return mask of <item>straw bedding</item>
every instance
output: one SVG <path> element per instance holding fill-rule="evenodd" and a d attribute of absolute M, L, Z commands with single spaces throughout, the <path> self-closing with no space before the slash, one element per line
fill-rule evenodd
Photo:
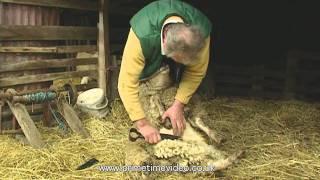
<path fill-rule="evenodd" d="M 206 102 L 204 108 L 210 112 L 210 117 L 206 123 L 224 136 L 227 140 L 220 148 L 227 152 L 242 148 L 246 149 L 246 156 L 228 169 L 214 175 L 197 174 L 165 173 L 158 173 L 156 177 L 160 179 L 190 179 L 202 177 L 202 179 L 223 178 L 237 178 L 246 179 L 250 178 L 277 179 L 316 179 L 320 177 L 320 104 L 311 104 L 298 101 L 272 101 L 231 98 L 217 98 Z M 0 135 L 0 178 L 5 179 L 127 179 L 134 177 L 141 178 L 140 173 L 103 172 L 98 170 L 99 165 L 125 165 L 125 145 L 127 141 L 127 133 L 131 123 L 120 101 L 116 101 L 111 104 L 112 111 L 105 119 L 98 119 L 87 117 L 83 117 L 85 125 L 93 138 L 84 139 L 72 133 L 64 134 L 56 127 L 46 129 L 40 122 L 37 125 L 47 146 L 42 149 L 34 149 L 27 145 L 22 144 L 12 136 Z M 75 170 L 78 166 L 91 158 L 99 159 L 99 163 L 85 170 Z"/>

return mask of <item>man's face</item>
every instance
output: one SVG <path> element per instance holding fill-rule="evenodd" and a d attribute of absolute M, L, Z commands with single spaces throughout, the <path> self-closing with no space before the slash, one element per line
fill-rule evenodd
<path fill-rule="evenodd" d="M 169 54 L 167 52 L 167 42 L 166 40 L 168 39 L 164 38 L 163 41 L 163 45 L 166 56 L 172 59 L 176 62 L 181 64 L 185 64 L 183 63 L 186 56 L 183 53 L 179 52 L 173 52 Z"/>
<path fill-rule="evenodd" d="M 169 57 L 171 58 L 176 62 L 181 64 L 185 64 L 186 55 L 182 54 L 184 53 L 177 52 L 175 53 L 171 53 L 173 54 Z"/>
<path fill-rule="evenodd" d="M 185 65 L 192 65 L 192 61 L 193 62 L 187 54 L 185 54 L 178 52 L 174 52 L 176 53 L 172 53 L 169 57 L 175 61 L 175 62 Z"/>
<path fill-rule="evenodd" d="M 164 51 L 167 57 L 168 57 L 172 59 L 176 62 L 181 64 L 188 65 L 187 61 L 188 62 L 191 62 L 187 54 L 185 53 L 184 53 L 177 51 L 173 52 L 169 54 L 167 52 L 166 39 L 164 39 L 163 48 L 164 46 Z"/>
<path fill-rule="evenodd" d="M 184 55 L 181 53 L 173 53 L 171 57 L 175 62 L 183 64 Z"/>

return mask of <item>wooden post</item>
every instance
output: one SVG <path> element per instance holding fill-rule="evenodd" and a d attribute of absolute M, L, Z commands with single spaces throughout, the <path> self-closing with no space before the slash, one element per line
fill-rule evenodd
<path fill-rule="evenodd" d="M 50 107 L 50 102 L 46 102 L 42 105 L 43 107 L 43 125 L 46 127 L 50 127 L 51 119 L 49 105 Z"/>
<path fill-rule="evenodd" d="M 263 88 L 264 74 L 264 66 L 262 65 L 258 66 L 253 66 L 252 72 L 254 73 L 252 79 L 251 96 L 255 97 L 264 96 Z"/>
<path fill-rule="evenodd" d="M 118 66 L 118 62 L 117 57 L 116 55 L 112 55 L 110 64 L 112 68 L 108 68 L 111 69 L 110 78 L 109 84 L 110 84 L 108 89 L 109 91 L 109 100 L 112 101 L 119 97 L 118 88 L 118 78 L 120 70 L 120 68 Z"/>
<path fill-rule="evenodd" d="M 13 113 L 12 116 L 12 129 L 15 130 L 19 127 L 17 127 L 18 125 L 16 124 L 18 124 L 15 116 L 14 115 Z"/>
<path fill-rule="evenodd" d="M 110 62 L 111 54 L 110 46 L 109 33 L 110 33 L 109 24 L 110 1 L 111 0 L 104 0 L 103 18 L 104 32 L 105 54 L 106 70 L 110 66 Z M 106 73 L 106 86 L 109 86 L 110 78 L 111 78 L 110 71 L 107 70 Z M 109 97 L 110 92 L 107 91 L 106 94 L 107 97 Z M 105 89 L 108 90 L 108 88 Z"/>
<path fill-rule="evenodd" d="M 105 41 L 104 37 L 105 35 L 104 26 L 103 21 L 104 23 L 103 9 L 104 11 L 104 0 L 100 0 L 99 3 L 99 13 L 98 32 L 98 55 L 99 53 L 98 62 L 98 86 L 104 90 L 105 96 L 106 94 L 106 68 L 105 49 Z"/>
<path fill-rule="evenodd" d="M 299 58 L 297 52 L 290 51 L 292 52 L 288 52 L 287 60 L 287 64 L 286 77 L 285 88 L 284 97 L 287 99 L 291 99 L 295 98 L 296 82 L 296 74 L 298 63 Z"/>
<path fill-rule="evenodd" d="M 0 135 L 2 132 L 2 106 L 4 105 L 3 101 L 0 100 Z"/>

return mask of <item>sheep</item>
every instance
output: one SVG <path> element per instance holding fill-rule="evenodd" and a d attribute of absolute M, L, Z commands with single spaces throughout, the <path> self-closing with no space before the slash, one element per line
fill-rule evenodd
<path fill-rule="evenodd" d="M 212 171 L 216 171 L 225 169 L 238 159 L 244 152 L 241 150 L 229 156 L 224 152 L 217 149 L 215 145 L 208 143 L 212 141 L 216 144 L 220 144 L 222 140 L 218 133 L 208 127 L 203 123 L 202 119 L 208 118 L 207 113 L 202 108 L 201 101 L 195 96 L 189 106 L 185 108 L 186 124 L 186 128 L 182 136 L 179 140 L 163 140 L 155 145 L 148 144 L 143 141 L 135 142 L 129 142 L 127 146 L 126 157 L 126 165 L 133 165 L 152 164 L 163 165 L 178 164 L 181 166 L 190 166 L 194 165 L 209 166 L 213 167 Z M 168 67 L 163 67 L 154 75 L 150 79 L 141 81 L 139 92 L 139 97 L 147 118 L 151 124 L 160 129 L 160 133 L 173 134 L 172 129 L 165 128 L 161 121 L 161 117 L 165 110 L 167 108 L 173 103 L 177 88 L 171 85 Z M 200 132 L 204 133 L 206 137 L 201 134 Z"/>

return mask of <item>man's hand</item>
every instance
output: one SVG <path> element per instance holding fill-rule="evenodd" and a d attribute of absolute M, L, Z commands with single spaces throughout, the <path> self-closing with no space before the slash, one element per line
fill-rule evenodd
<path fill-rule="evenodd" d="M 142 134 L 145 139 L 145 141 L 151 144 L 153 144 L 158 143 L 161 139 L 159 131 L 150 124 L 147 119 L 143 118 L 143 119 L 138 120 L 135 122 L 135 126 L 136 126 L 138 131 Z"/>
<path fill-rule="evenodd" d="M 170 118 L 173 129 L 173 131 L 174 135 L 179 136 L 181 136 L 186 126 L 186 122 L 184 116 L 184 104 L 180 102 L 177 100 L 176 99 L 169 109 L 162 115 L 162 121 L 164 122 L 166 118 Z"/>

